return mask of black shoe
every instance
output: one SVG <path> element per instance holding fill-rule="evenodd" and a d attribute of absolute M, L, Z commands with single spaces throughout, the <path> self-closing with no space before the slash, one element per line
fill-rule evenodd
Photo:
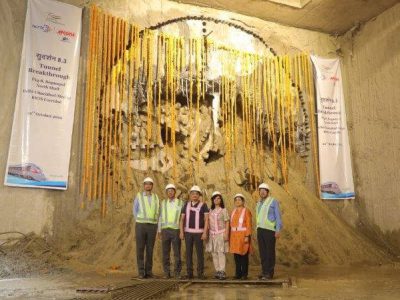
<path fill-rule="evenodd" d="M 248 280 L 248 276 L 246 275 L 244 276 L 242 276 L 241 280 Z"/>
<path fill-rule="evenodd" d="M 240 280 L 241 278 L 241 276 L 236 275 L 232 278 L 235 280 Z"/>
<path fill-rule="evenodd" d="M 201 275 L 198 275 L 198 279 L 201 280 L 205 280 L 206 278 L 207 277 L 203 274 L 199 274 Z"/>
<path fill-rule="evenodd" d="M 145 278 L 152 279 L 150 278 L 154 278 L 153 274 L 146 274 Z"/>

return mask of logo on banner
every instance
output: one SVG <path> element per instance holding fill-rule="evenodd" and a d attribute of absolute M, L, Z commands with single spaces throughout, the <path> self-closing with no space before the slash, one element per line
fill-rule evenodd
<path fill-rule="evenodd" d="M 61 20 L 61 16 L 55 14 L 51 12 L 50 12 L 47 14 L 46 21 L 48 21 L 55 24 L 61 25 L 65 25 L 65 24 L 60 22 Z"/>
<path fill-rule="evenodd" d="M 52 30 L 50 26 L 46 24 L 40 25 L 31 24 L 33 25 L 32 26 L 34 29 L 38 29 L 45 33 L 47 33 L 51 31 Z"/>
<path fill-rule="evenodd" d="M 32 28 L 39 30 L 45 33 L 53 32 L 55 34 L 60 38 L 60 41 L 65 42 L 69 42 L 71 38 L 75 38 L 76 36 L 75 32 L 67 30 L 63 27 L 51 26 L 45 22 L 50 22 L 54 24 L 61 25 L 66 25 L 60 22 L 62 18 L 61 17 L 55 14 L 50 12 L 51 13 L 48 13 L 44 21 L 45 21 L 43 25 L 32 24 Z"/>

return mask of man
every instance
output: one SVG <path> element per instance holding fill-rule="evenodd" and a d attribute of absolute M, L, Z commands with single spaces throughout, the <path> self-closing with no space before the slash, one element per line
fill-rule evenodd
<path fill-rule="evenodd" d="M 257 203 L 256 209 L 257 231 L 257 237 L 262 268 L 262 274 L 258 277 L 262 280 L 267 280 L 272 279 L 274 275 L 275 259 L 275 247 L 276 239 L 279 237 L 282 226 L 281 215 L 278 201 L 270 196 L 270 188 L 267 183 L 263 183 L 258 186 L 260 199 Z"/>
<path fill-rule="evenodd" d="M 143 180 L 144 191 L 137 194 L 134 200 L 133 209 L 133 214 L 136 221 L 135 232 L 136 230 L 136 248 L 138 272 L 139 278 L 152 278 L 153 251 L 157 232 L 157 222 L 158 224 L 160 205 L 158 196 L 152 192 L 153 186 L 153 181 L 149 176 Z M 144 260 L 144 253 L 146 250 L 146 257 Z"/>
<path fill-rule="evenodd" d="M 180 226 L 180 239 L 185 239 L 186 251 L 187 277 L 189 279 L 193 279 L 193 247 L 196 247 L 197 263 L 197 274 L 199 279 L 205 279 L 204 272 L 204 256 L 203 241 L 207 239 L 208 225 L 208 215 L 209 211 L 206 203 L 200 202 L 201 190 L 198 186 L 194 185 L 190 190 L 189 197 L 190 198 L 182 208 Z"/>
<path fill-rule="evenodd" d="M 175 198 L 176 188 L 174 184 L 168 184 L 165 189 L 167 194 L 167 198 L 161 204 L 160 217 L 158 229 L 162 243 L 162 257 L 164 274 L 164 278 L 167 279 L 171 278 L 170 265 L 170 261 L 171 243 L 174 253 L 174 261 L 175 265 L 174 270 L 174 276 L 176 279 L 180 279 L 181 265 L 181 242 L 179 234 L 180 224 L 179 225 L 183 201 Z"/>

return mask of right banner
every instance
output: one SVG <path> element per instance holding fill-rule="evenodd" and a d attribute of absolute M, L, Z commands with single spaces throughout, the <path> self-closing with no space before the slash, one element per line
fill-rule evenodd
<path fill-rule="evenodd" d="M 328 59 L 315 56 L 310 56 L 314 66 L 314 73 L 316 88 L 316 99 L 317 111 L 318 131 L 320 182 L 321 183 L 320 190 L 321 198 L 330 200 L 339 199 L 354 199 L 355 197 L 350 151 L 343 91 L 341 69 L 339 59 Z"/>

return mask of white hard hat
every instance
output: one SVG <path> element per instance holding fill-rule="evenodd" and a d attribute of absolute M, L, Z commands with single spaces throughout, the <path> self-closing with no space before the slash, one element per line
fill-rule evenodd
<path fill-rule="evenodd" d="M 143 183 L 152 183 L 153 184 L 154 183 L 152 178 L 148 177 L 146 177 L 143 181 Z"/>
<path fill-rule="evenodd" d="M 218 195 L 222 197 L 222 194 L 218 191 L 214 191 L 212 194 L 211 198 L 213 198 Z"/>
<path fill-rule="evenodd" d="M 168 184 L 166 185 L 165 190 L 172 189 L 176 190 L 176 189 L 175 185 L 170 183 L 171 184 Z"/>
<path fill-rule="evenodd" d="M 201 194 L 202 193 L 200 187 L 196 185 L 192 186 L 192 187 L 189 192 L 191 192 L 195 191 L 200 193 Z"/>
<path fill-rule="evenodd" d="M 268 184 L 266 183 L 261 183 L 258 187 L 258 189 L 265 189 L 269 191 L 270 191 L 270 188 Z"/>
<path fill-rule="evenodd" d="M 239 193 L 235 194 L 235 195 L 233 199 L 236 199 L 238 197 L 243 198 L 241 199 L 245 200 L 245 198 L 243 194 Z"/>

